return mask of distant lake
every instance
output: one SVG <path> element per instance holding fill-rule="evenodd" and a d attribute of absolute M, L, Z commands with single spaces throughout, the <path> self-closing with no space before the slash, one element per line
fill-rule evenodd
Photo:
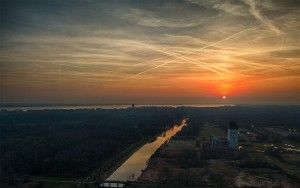
<path fill-rule="evenodd" d="M 19 111 L 38 110 L 68 110 L 87 109 L 120 109 L 131 108 L 131 105 L 70 105 L 52 106 L 48 106 L 44 105 L 46 106 L 0 106 L 0 111 L 6 110 L 7 111 Z M 192 104 L 172 105 L 149 105 L 145 104 L 147 105 L 135 105 L 135 107 L 196 107 L 200 108 L 209 107 L 216 107 L 229 106 L 233 106 L 235 105 L 227 104 Z"/>

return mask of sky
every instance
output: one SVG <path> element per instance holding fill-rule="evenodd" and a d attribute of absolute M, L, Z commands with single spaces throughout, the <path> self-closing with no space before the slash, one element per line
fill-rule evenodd
<path fill-rule="evenodd" d="M 0 5 L 0 103 L 70 104 L 224 104 L 300 104 L 300 0 L 294 0 L 150 0 L 82 0 L 74 1 L 1 0 Z"/>

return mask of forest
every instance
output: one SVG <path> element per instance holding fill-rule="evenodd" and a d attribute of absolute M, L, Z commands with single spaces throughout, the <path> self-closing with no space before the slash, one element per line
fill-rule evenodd
<path fill-rule="evenodd" d="M 176 122 L 180 120 L 183 116 L 178 110 L 171 108 L 142 108 L 138 109 L 116 109 L 106 110 L 102 109 L 92 110 L 54 110 L 32 111 L 16 111 L 10 112 L 6 111 L 2 111 L 0 117 L 0 146 L 1 176 L 18 176 L 23 175 L 77 177 L 85 176 L 95 169 L 100 167 L 103 163 L 131 145 L 140 141 L 146 138 L 152 137 L 162 132 L 170 127 Z"/>

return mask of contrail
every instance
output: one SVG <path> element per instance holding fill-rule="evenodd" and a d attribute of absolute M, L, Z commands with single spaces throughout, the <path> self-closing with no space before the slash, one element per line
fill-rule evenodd
<path fill-rule="evenodd" d="M 220 75 L 221 74 L 219 71 L 212 68 L 206 63 L 203 63 L 203 61 L 200 65 L 199 63 L 189 59 L 184 58 L 184 56 L 190 55 L 203 50 L 207 48 L 212 47 L 227 40 L 231 39 L 240 34 L 247 31 L 257 27 L 258 26 L 252 26 L 254 27 L 247 28 L 237 32 L 223 39 L 218 41 L 202 47 L 190 53 L 179 56 L 176 53 L 175 58 L 175 59 L 169 61 L 156 66 L 146 70 L 133 75 L 127 78 L 131 78 L 148 72 L 151 71 L 175 61 L 176 58 L 185 59 L 183 60 L 190 62 L 188 63 L 196 64 L 202 67 L 205 67 L 206 69 L 211 71 Z M 152 47 L 152 49 L 154 48 L 155 50 L 163 53 L 174 57 L 174 54 L 170 53 L 165 51 L 159 50 L 156 48 Z M 149 47 L 149 45 L 146 45 L 142 43 L 139 43 L 139 44 Z"/>
<path fill-rule="evenodd" d="M 255 26 L 241 30 L 240 31 L 229 36 L 223 39 L 208 45 L 200 48 L 190 53 L 184 55 L 190 55 L 203 50 L 210 47 L 216 46 L 218 44 L 233 38 L 238 35 L 244 32 L 248 31 L 257 27 L 259 26 Z"/>
<path fill-rule="evenodd" d="M 129 79 L 136 76 L 146 73 L 152 70 L 156 69 L 165 65 L 169 63 L 170 62 L 166 62 L 162 64 L 161 64 L 146 70 L 141 72 L 128 77 L 126 78 Z"/>
<path fill-rule="evenodd" d="M 135 42 L 146 47 L 154 50 L 168 55 L 176 58 L 179 59 L 183 60 L 190 63 L 193 62 L 193 63 L 198 65 L 208 70 L 221 75 L 222 74 L 218 68 L 212 67 L 209 64 L 201 62 L 200 64 L 199 62 L 189 59 L 188 59 L 184 57 L 186 55 L 181 55 L 181 56 L 177 54 L 168 52 L 169 51 L 163 51 L 165 50 L 158 49 L 150 45 L 138 42 Z M 159 65 L 157 66 L 156 67 L 157 68 L 162 66 L 164 65 Z M 152 69 L 155 68 L 155 67 L 154 67 L 150 69 L 154 70 Z M 169 61 L 168 63 L 170 63 Z M 163 64 L 165 64 L 164 62 Z M 140 74 L 139 72 L 138 74 Z M 148 73 L 148 70 L 147 71 Z"/>
<path fill-rule="evenodd" d="M 259 10 L 257 10 L 255 2 L 251 0 L 244 0 L 245 4 L 246 4 L 250 7 L 249 11 L 255 18 L 266 26 L 272 31 L 278 35 L 282 33 L 280 29 L 272 23 L 272 21 L 266 17 L 261 14 Z"/>
<path fill-rule="evenodd" d="M 261 24 L 254 26 L 238 31 L 238 32 L 231 35 L 223 39 L 205 46 L 198 49 L 190 53 L 184 54 L 182 55 L 183 57 L 189 55 L 194 54 L 198 52 L 202 51 L 207 48 L 215 46 L 218 44 L 231 39 L 234 38 L 240 34 L 256 28 L 261 26 L 262 25 L 271 24 L 271 25 L 266 25 L 270 28 L 275 29 L 271 31 L 273 31 L 277 33 L 282 33 L 277 27 L 272 25 L 272 24 L 270 20 L 266 22 L 262 22 L 262 20 L 260 20 L 261 22 Z M 175 59 L 168 61 L 159 65 L 155 66 L 151 68 L 141 72 L 133 75 L 127 78 L 130 78 L 143 74 L 161 67 L 166 65 L 176 60 L 176 57 Z M 287 16 L 286 14 L 285 16 L 279 17 L 282 18 L 283 18 Z M 269 65 L 268 68 L 270 68 Z M 246 1 L 248 0 L 243 0 Z M 290 14 L 292 14 L 291 12 Z M 194 62 L 193 64 L 195 64 Z M 260 66 L 262 66 L 261 64 Z M 270 26 L 272 27 L 269 27 Z"/>

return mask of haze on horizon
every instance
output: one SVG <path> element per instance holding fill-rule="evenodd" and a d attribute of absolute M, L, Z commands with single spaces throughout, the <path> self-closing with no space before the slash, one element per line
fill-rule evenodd
<path fill-rule="evenodd" d="M 104 103 L 108 104 L 125 103 L 157 104 L 184 103 L 224 103 L 224 99 L 229 103 L 261 103 L 300 104 L 300 2 L 296 0 L 175 0 L 153 0 L 149 1 L 135 0 L 110 0 L 96 1 L 92 0 L 66 1 L 5 0 L 0 2 L 1 11 L 0 34 L 0 68 L 1 82 L 0 103 Z"/>

